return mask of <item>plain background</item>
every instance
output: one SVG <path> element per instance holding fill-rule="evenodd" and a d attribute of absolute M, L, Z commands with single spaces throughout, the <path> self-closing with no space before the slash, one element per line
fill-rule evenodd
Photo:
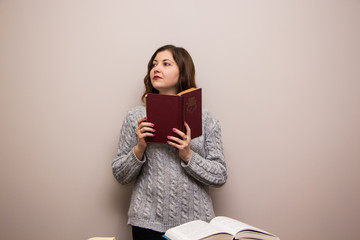
<path fill-rule="evenodd" d="M 158 47 L 169 43 L 187 48 L 196 64 L 198 85 L 203 88 L 204 105 L 221 121 L 229 179 L 224 187 L 212 190 L 216 214 L 230 216 L 279 235 L 283 240 L 318 239 L 355 239 L 359 238 L 360 193 L 360 0 L 298 0 L 176 1 L 24 0 L 0 0 L 0 147 L 0 239 L 29 239 L 79 240 L 95 236 L 114 236 L 118 239 L 130 239 L 130 228 L 126 223 L 132 185 L 122 186 L 112 176 L 111 163 L 116 153 L 120 128 L 127 111 L 140 103 L 147 62 Z"/>

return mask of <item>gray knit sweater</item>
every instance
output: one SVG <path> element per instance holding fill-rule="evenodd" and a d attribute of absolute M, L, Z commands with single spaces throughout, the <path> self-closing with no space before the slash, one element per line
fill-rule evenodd
<path fill-rule="evenodd" d="M 143 159 L 138 159 L 132 150 L 137 143 L 136 130 L 138 126 L 136 121 L 146 115 L 145 106 L 138 106 L 131 109 L 124 120 L 120 135 L 117 157 L 113 161 L 112 167 L 114 176 L 120 183 L 125 184 L 135 181 L 128 216 L 128 224 L 135 226 L 152 229 L 156 231 L 165 232 L 167 229 L 192 220 L 198 219 L 209 221 L 214 217 L 212 202 L 208 192 L 210 186 L 222 186 L 227 178 L 226 166 L 224 159 L 221 137 L 221 131 L 219 123 L 208 111 L 204 110 L 202 114 L 203 128 L 203 135 L 191 140 L 192 153 L 188 164 L 181 161 L 176 148 L 164 143 L 148 143 Z"/>

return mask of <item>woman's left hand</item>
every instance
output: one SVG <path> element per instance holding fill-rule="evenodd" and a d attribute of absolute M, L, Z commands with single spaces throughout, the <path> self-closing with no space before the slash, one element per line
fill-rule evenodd
<path fill-rule="evenodd" d="M 178 133 L 179 137 L 168 136 L 169 141 L 167 141 L 168 144 L 172 146 L 173 146 L 179 150 L 179 155 L 182 160 L 186 163 L 188 163 L 190 159 L 191 154 L 191 150 L 190 146 L 191 142 L 191 130 L 188 124 L 186 122 L 184 123 L 186 130 L 186 134 L 179 130 L 175 128 L 173 128 L 173 130 L 177 135 Z"/>

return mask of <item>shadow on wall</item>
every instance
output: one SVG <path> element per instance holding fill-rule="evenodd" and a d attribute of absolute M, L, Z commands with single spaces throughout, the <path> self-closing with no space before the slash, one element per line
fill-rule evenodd
<path fill-rule="evenodd" d="M 113 209 L 118 212 L 121 216 L 121 218 L 125 218 L 127 222 L 127 216 L 128 210 L 130 203 L 133 186 L 133 183 L 127 184 L 128 185 L 123 185 L 119 183 L 115 180 L 115 182 L 116 188 L 111 190 L 111 193 L 109 194 L 111 197 Z"/>
<path fill-rule="evenodd" d="M 114 183 L 116 187 L 115 187 L 110 190 L 109 197 L 111 209 L 117 217 L 118 221 L 121 224 L 118 226 L 116 226 L 116 231 L 115 229 L 114 235 L 116 235 L 116 239 L 120 239 L 124 237 L 131 237 L 131 230 L 130 226 L 127 225 L 128 217 L 128 211 L 130 203 L 132 190 L 133 188 L 133 183 L 131 183 L 127 185 L 123 185 L 118 182 L 114 179 L 115 183 Z M 128 230 L 125 234 L 124 229 L 128 229 Z"/>

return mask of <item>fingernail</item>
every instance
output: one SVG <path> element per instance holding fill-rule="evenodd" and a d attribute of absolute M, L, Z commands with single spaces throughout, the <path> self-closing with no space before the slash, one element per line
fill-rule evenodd
<path fill-rule="evenodd" d="M 155 125 L 156 124 L 151 124 L 151 127 L 154 127 Z"/>
<path fill-rule="evenodd" d="M 172 129 L 175 133 L 176 129 L 175 128 Z"/>
<path fill-rule="evenodd" d="M 168 136 L 166 137 L 169 139 L 172 137 Z"/>
<path fill-rule="evenodd" d="M 144 117 L 144 120 L 147 120 L 147 117 Z"/>

